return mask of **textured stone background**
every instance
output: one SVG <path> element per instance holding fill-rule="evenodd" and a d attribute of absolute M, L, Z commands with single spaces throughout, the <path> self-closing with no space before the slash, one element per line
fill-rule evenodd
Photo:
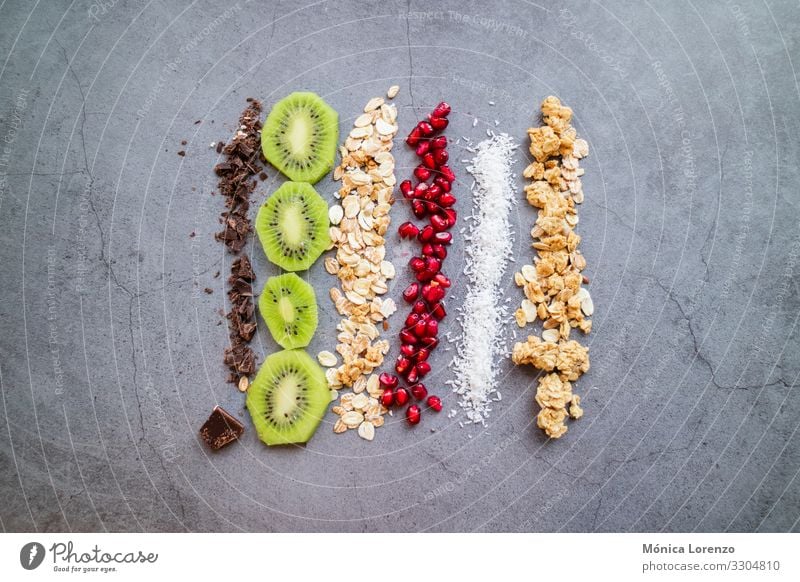
<path fill-rule="evenodd" d="M 794 390 L 798 377 L 798 175 L 800 10 L 796 2 L 566 2 L 538 4 L 521 0 L 494 2 L 250 2 L 99 0 L 40 2 L 13 0 L 0 4 L 0 262 L 0 499 L 2 530 L 218 531 L 627 531 L 783 531 L 800 529 L 800 404 Z M 344 130 L 368 99 L 397 82 L 402 135 L 442 97 L 454 107 L 449 135 L 479 139 L 494 125 L 523 142 L 541 98 L 554 93 L 575 109 L 577 130 L 591 143 L 580 226 L 596 310 L 590 342 L 593 369 L 576 384 L 587 413 L 559 442 L 547 442 L 533 424 L 535 374 L 503 364 L 503 394 L 485 430 L 460 428 L 457 419 L 428 415 L 415 431 L 395 422 L 379 431 L 374 443 L 332 433 L 328 422 L 305 448 L 266 449 L 249 429 L 243 441 L 213 455 L 200 444 L 196 431 L 217 402 L 248 421 L 241 394 L 225 382 L 221 354 L 228 338 L 218 313 L 226 297 L 216 270 L 228 271 L 230 259 L 213 239 L 222 200 L 214 196 L 216 155 L 208 143 L 230 137 L 247 96 L 263 98 L 267 107 L 292 90 L 316 90 L 339 111 Z M 530 257 L 528 232 L 536 214 L 521 197 L 514 219 L 517 258 Z M 311 352 L 332 348 L 335 314 L 322 293 L 322 318 Z M 450 353 L 439 351 L 430 385 L 443 385 Z M 468 214 L 470 199 L 462 162 L 453 164 L 461 179 L 459 210 Z M 255 246 L 251 251 L 261 284 L 274 270 Z M 260 356 L 276 349 L 262 325 L 254 347 Z M 282 179 L 272 170 L 256 194 L 262 200 Z M 309 275 L 321 290 L 331 285 L 320 261 Z M 447 264 L 452 275 L 463 267 L 459 243 Z M 410 171 L 410 153 L 398 146 L 400 176 Z M 396 225 L 407 218 L 409 209 L 399 203 L 393 213 Z M 506 289 L 515 302 L 521 297 L 508 274 Z M 409 251 L 398 244 L 391 249 L 400 264 Z M 324 179 L 318 190 L 329 197 L 336 186 Z M 397 298 L 406 281 L 401 276 L 391 291 Z M 175 154 L 188 139 L 186 159 Z M 524 147 L 514 168 L 526 165 Z M 458 331 L 452 316 L 445 329 Z"/>

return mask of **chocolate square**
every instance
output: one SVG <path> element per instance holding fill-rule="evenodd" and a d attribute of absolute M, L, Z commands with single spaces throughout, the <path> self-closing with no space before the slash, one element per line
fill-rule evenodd
<path fill-rule="evenodd" d="M 211 414 L 200 430 L 200 436 L 209 447 L 213 450 L 217 450 L 236 440 L 243 434 L 244 430 L 243 424 L 225 410 L 219 406 L 215 406 Z"/>

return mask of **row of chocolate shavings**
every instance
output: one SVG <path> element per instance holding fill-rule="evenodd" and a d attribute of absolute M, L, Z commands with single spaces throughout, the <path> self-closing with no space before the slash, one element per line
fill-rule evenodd
<path fill-rule="evenodd" d="M 224 243 L 230 252 L 236 255 L 243 249 L 252 230 L 252 225 L 248 215 L 251 193 L 256 189 L 257 181 L 254 177 L 260 174 L 263 180 L 264 175 L 261 171 L 265 162 L 260 146 L 261 115 L 262 109 L 260 101 L 248 98 L 249 105 L 241 114 L 237 131 L 230 143 L 220 149 L 227 158 L 213 168 L 219 177 L 219 191 L 225 199 L 226 212 L 221 213 L 220 222 L 225 227 L 215 235 L 216 240 Z M 255 314 L 252 285 L 255 277 L 250 260 L 244 255 L 233 260 L 228 281 L 228 295 L 231 307 L 227 315 L 230 338 L 230 345 L 224 349 L 224 362 L 231 371 L 227 381 L 238 384 L 241 378 L 252 375 L 256 370 L 255 354 L 248 345 L 256 330 Z"/>

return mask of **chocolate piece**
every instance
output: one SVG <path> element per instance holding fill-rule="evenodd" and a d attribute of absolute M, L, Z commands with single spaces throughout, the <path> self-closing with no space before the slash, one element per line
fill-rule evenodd
<path fill-rule="evenodd" d="M 244 426 L 238 420 L 225 410 L 219 406 L 215 406 L 211 414 L 200 430 L 200 436 L 209 447 L 213 450 L 217 450 L 238 439 L 244 433 Z"/>
<path fill-rule="evenodd" d="M 181 150 L 177 152 L 177 155 L 183 157 L 186 155 L 186 152 L 182 150 Z"/>

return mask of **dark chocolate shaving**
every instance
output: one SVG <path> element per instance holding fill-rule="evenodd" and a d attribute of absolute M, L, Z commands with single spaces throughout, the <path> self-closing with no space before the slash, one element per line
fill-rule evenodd
<path fill-rule="evenodd" d="M 242 423 L 221 407 L 216 406 L 208 419 L 203 425 L 200 430 L 200 436 L 209 447 L 213 450 L 217 450 L 238 439 L 244 433 L 244 427 Z"/>

